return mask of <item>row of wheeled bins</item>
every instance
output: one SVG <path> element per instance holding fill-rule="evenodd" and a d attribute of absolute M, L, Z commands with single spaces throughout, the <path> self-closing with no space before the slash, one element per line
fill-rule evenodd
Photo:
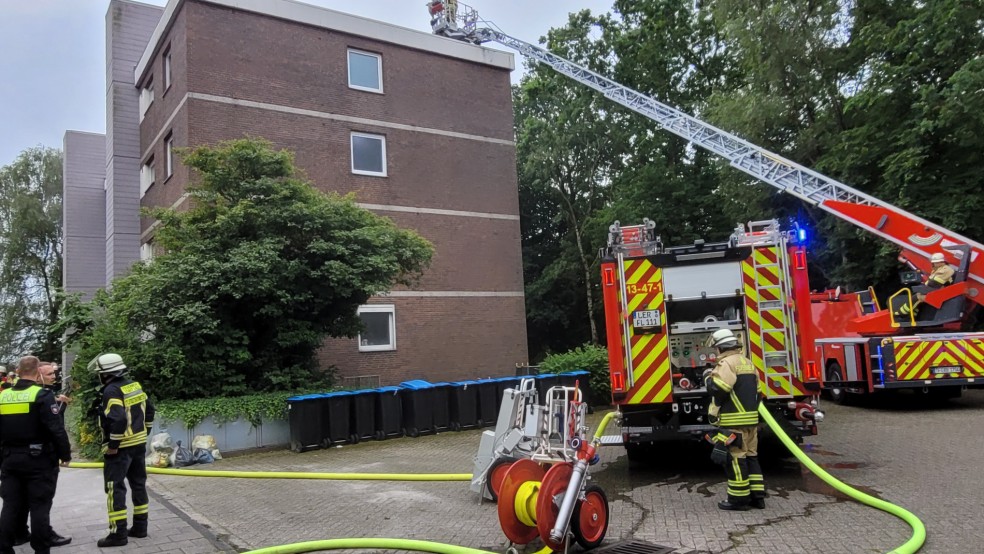
<path fill-rule="evenodd" d="M 444 431 L 456 431 L 495 425 L 505 389 L 518 387 L 522 377 L 516 376 L 467 381 L 432 383 L 421 380 L 406 381 L 400 385 L 353 391 L 341 391 L 288 397 L 288 415 L 291 449 L 300 452 L 346 443 L 351 444 L 370 439 L 380 440 L 406 436 L 412 437 Z M 573 386 L 577 383 L 586 399 L 590 399 L 587 371 L 575 371 L 567 373 L 527 376 L 535 379 L 540 403 L 545 403 L 546 390 L 554 386 Z"/>

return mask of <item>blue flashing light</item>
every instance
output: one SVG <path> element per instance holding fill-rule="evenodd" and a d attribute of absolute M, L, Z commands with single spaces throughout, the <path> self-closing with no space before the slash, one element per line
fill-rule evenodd
<path fill-rule="evenodd" d="M 798 231 L 798 238 L 799 242 L 805 242 L 807 234 L 805 229 L 803 228 L 799 228 Z"/>
<path fill-rule="evenodd" d="M 880 371 L 881 369 L 880 376 L 881 386 L 885 384 L 884 359 L 882 356 L 882 346 L 878 345 L 876 350 L 878 357 L 878 364 Z"/>

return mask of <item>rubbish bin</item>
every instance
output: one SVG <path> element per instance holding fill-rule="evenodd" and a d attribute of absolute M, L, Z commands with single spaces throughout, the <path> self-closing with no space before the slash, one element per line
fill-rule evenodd
<path fill-rule="evenodd" d="M 496 412 L 498 414 L 505 394 L 505 390 L 510 388 L 515 390 L 519 388 L 519 385 L 523 377 L 517 376 L 509 376 L 505 377 L 496 378 L 496 403 L 497 407 Z"/>
<path fill-rule="evenodd" d="M 458 431 L 476 427 L 478 423 L 478 407 L 479 403 L 477 381 L 470 381 L 451 382 L 449 387 L 451 430 Z"/>
<path fill-rule="evenodd" d="M 322 447 L 322 407 L 321 403 L 323 394 L 310 394 L 287 398 L 287 403 L 290 440 L 290 448 L 295 452 L 303 452 Z"/>
<path fill-rule="evenodd" d="M 352 393 L 347 391 L 339 391 L 321 395 L 322 412 L 322 445 L 327 448 L 336 443 L 351 441 L 351 405 Z"/>
<path fill-rule="evenodd" d="M 388 437 L 403 436 L 403 414 L 401 388 L 393 386 L 375 388 L 375 430 L 374 437 L 378 440 L 383 440 Z"/>
<path fill-rule="evenodd" d="M 501 398 L 497 398 L 498 391 L 496 379 L 492 378 L 481 379 L 476 382 L 476 386 L 478 389 L 479 405 L 477 425 L 481 426 L 494 426 L 497 420 L 499 405 Z"/>
<path fill-rule="evenodd" d="M 590 375 L 588 371 L 582 370 L 578 370 L 558 374 L 558 384 L 562 386 L 573 387 L 577 384 L 581 391 L 582 395 L 582 400 L 590 403 L 591 398 L 590 383 Z"/>
<path fill-rule="evenodd" d="M 451 384 L 446 382 L 433 383 L 432 394 L 432 406 L 433 428 L 435 432 L 451 429 L 450 406 Z"/>
<path fill-rule="evenodd" d="M 375 413 L 376 397 L 379 391 L 368 389 L 353 391 L 351 395 L 351 427 L 352 435 L 349 442 L 356 443 L 363 439 L 373 438 L 376 431 Z"/>
<path fill-rule="evenodd" d="M 423 380 L 412 380 L 401 383 L 403 423 L 404 431 L 407 436 L 414 437 L 433 431 L 434 426 L 433 393 L 433 384 Z"/>
<path fill-rule="evenodd" d="M 539 374 L 535 376 L 535 384 L 538 394 L 538 400 L 540 405 L 546 405 L 547 392 L 552 387 L 560 385 L 560 380 L 558 374 L 545 373 L 547 374 Z"/>

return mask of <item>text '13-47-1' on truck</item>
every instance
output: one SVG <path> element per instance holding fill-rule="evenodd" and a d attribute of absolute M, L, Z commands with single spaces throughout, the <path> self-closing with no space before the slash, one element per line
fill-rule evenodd
<path fill-rule="evenodd" d="M 622 410 L 623 437 L 628 447 L 681 432 L 697 435 L 710 428 L 706 419 L 707 394 L 701 379 L 704 369 L 714 363 L 715 352 L 703 342 L 717 329 L 729 329 L 738 335 L 758 371 L 766 403 L 795 437 L 813 434 L 822 415 L 815 408 L 821 387 L 839 401 L 848 395 L 907 389 L 945 397 L 959 396 L 962 388 L 984 383 L 984 334 L 970 331 L 972 314 L 984 300 L 984 245 L 796 163 L 541 48 L 484 25 L 475 10 L 461 2 L 434 0 L 429 3 L 433 33 L 475 44 L 495 42 L 514 49 L 528 59 L 547 66 L 690 142 L 727 160 L 731 166 L 820 210 L 899 246 L 904 287 L 881 303 L 872 289 L 858 292 L 829 291 L 812 294 L 806 274 L 806 254 L 802 229 L 781 229 L 776 221 L 754 222 L 737 229 L 727 242 L 664 247 L 653 224 L 611 227 L 608 245 L 603 251 L 602 282 L 614 403 Z"/>

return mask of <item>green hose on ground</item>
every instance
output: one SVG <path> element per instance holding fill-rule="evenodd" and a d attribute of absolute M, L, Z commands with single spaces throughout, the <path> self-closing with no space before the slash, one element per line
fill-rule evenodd
<path fill-rule="evenodd" d="M 371 549 L 404 550 L 428 552 L 439 554 L 497 554 L 488 551 L 434 542 L 417 540 L 382 538 L 346 538 L 303 542 L 286 545 L 272 546 L 250 551 L 245 554 L 290 554 L 312 552 L 337 549 Z"/>
<path fill-rule="evenodd" d="M 905 509 L 857 490 L 842 482 L 828 473 L 811 459 L 789 438 L 769 412 L 764 403 L 760 403 L 759 412 L 763 419 L 776 434 L 793 455 L 813 473 L 835 489 L 860 502 L 891 514 L 905 521 L 913 530 L 912 535 L 908 541 L 892 550 L 889 554 L 911 554 L 917 552 L 922 546 L 926 538 L 926 532 L 924 524 L 913 514 Z"/>
<path fill-rule="evenodd" d="M 147 472 L 153 474 L 170 475 L 190 477 L 208 477 L 260 479 L 305 479 L 328 480 L 365 480 L 388 481 L 469 481 L 473 478 L 471 474 L 408 474 L 386 473 L 332 473 L 273 471 L 230 471 L 147 467 Z M 83 469 L 95 469 L 104 467 L 101 462 L 71 462 L 68 467 Z"/>

